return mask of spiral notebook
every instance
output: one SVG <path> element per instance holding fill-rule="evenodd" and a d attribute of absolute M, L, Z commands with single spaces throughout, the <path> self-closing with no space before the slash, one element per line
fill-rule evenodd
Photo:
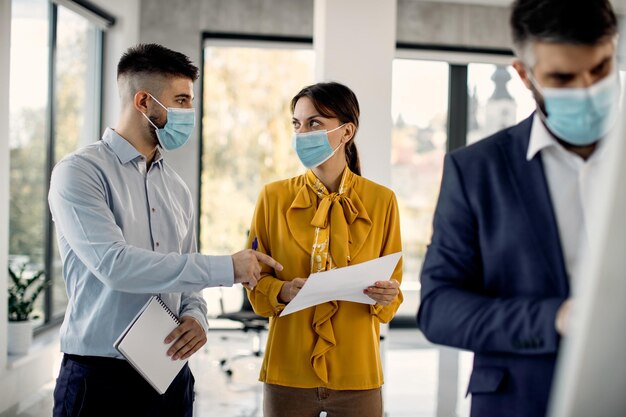
<path fill-rule="evenodd" d="M 166 336 L 180 324 L 177 315 L 169 309 L 163 300 L 157 296 L 152 296 L 115 342 L 114 346 L 141 375 L 161 394 L 165 393 L 173 380 L 188 360 L 173 360 L 166 353 L 169 348 L 175 341 L 168 344 L 163 343 Z"/>

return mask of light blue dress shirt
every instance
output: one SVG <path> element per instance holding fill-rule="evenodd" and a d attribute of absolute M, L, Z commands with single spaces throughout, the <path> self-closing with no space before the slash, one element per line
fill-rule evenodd
<path fill-rule="evenodd" d="M 206 303 L 201 294 L 202 288 L 233 285 L 234 277 L 231 256 L 208 256 L 197 253 L 193 202 L 187 186 L 159 153 L 148 168 L 145 159 L 131 144 L 111 129 L 107 129 L 101 141 L 86 146 L 62 159 L 53 169 L 48 200 L 56 230 L 66 289 L 69 300 L 61 330 L 61 351 L 70 354 L 116 357 L 122 357 L 112 345 L 152 294 L 161 294 L 168 306 L 181 315 L 193 316 L 208 331 Z"/>

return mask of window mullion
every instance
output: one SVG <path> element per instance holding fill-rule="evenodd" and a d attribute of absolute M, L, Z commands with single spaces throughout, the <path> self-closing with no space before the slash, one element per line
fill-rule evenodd
<path fill-rule="evenodd" d="M 44 208 L 45 225 L 44 248 L 44 268 L 46 272 L 46 279 L 51 283 L 53 278 L 53 224 L 50 212 L 48 208 L 47 197 L 51 175 L 55 162 L 55 138 L 54 134 L 55 118 L 56 63 L 57 23 L 58 6 L 50 1 L 49 10 L 49 16 L 50 22 L 49 29 L 48 84 L 47 111 L 46 122 L 46 166 L 44 192 Z M 46 324 L 50 322 L 53 309 L 53 285 L 49 285 L 44 294 L 44 315 Z"/>
<path fill-rule="evenodd" d="M 468 102 L 467 81 L 468 65 L 450 64 L 449 81 L 449 100 L 448 123 L 448 152 L 461 147 L 465 146 L 467 133 Z"/>

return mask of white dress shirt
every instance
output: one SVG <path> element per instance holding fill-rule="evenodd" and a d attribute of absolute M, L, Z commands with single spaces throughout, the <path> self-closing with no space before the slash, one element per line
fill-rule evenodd
<path fill-rule="evenodd" d="M 549 132 L 537 114 L 535 114 L 532 127 L 527 155 L 527 160 L 531 160 L 537 153 L 541 152 L 542 162 L 557 223 L 566 270 L 570 279 L 570 284 L 574 285 L 580 274 L 582 256 L 588 244 L 588 223 L 590 219 L 591 199 L 594 185 L 598 186 L 600 168 L 605 148 L 604 141 L 600 141 L 591 156 L 586 160 L 576 154 L 565 149 Z"/>

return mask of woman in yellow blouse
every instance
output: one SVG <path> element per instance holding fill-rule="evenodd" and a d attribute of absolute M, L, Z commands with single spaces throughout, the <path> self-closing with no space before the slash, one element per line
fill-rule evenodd
<path fill-rule="evenodd" d="M 266 185 L 259 196 L 249 235 L 249 248 L 256 239 L 257 249 L 280 261 L 284 268 L 281 272 L 264 266 L 257 286 L 247 292 L 255 311 L 262 316 L 270 317 L 270 327 L 260 378 L 264 383 L 264 417 L 318 417 L 321 411 L 326 411 L 328 417 L 379 417 L 383 415 L 382 392 L 383 377 L 379 347 L 379 324 L 391 321 L 403 299 L 399 288 L 402 274 L 402 260 L 398 263 L 391 280 L 383 280 L 363 291 L 377 303 L 373 305 L 342 301 L 327 302 L 283 317 L 278 317 L 283 308 L 293 299 L 311 273 L 360 263 L 402 250 L 398 208 L 394 193 L 387 188 L 361 177 L 355 138 L 359 122 L 359 105 L 356 97 L 350 89 L 340 83 L 320 83 L 303 88 L 291 101 L 294 132 L 293 146 L 306 169 L 306 174 Z"/>

